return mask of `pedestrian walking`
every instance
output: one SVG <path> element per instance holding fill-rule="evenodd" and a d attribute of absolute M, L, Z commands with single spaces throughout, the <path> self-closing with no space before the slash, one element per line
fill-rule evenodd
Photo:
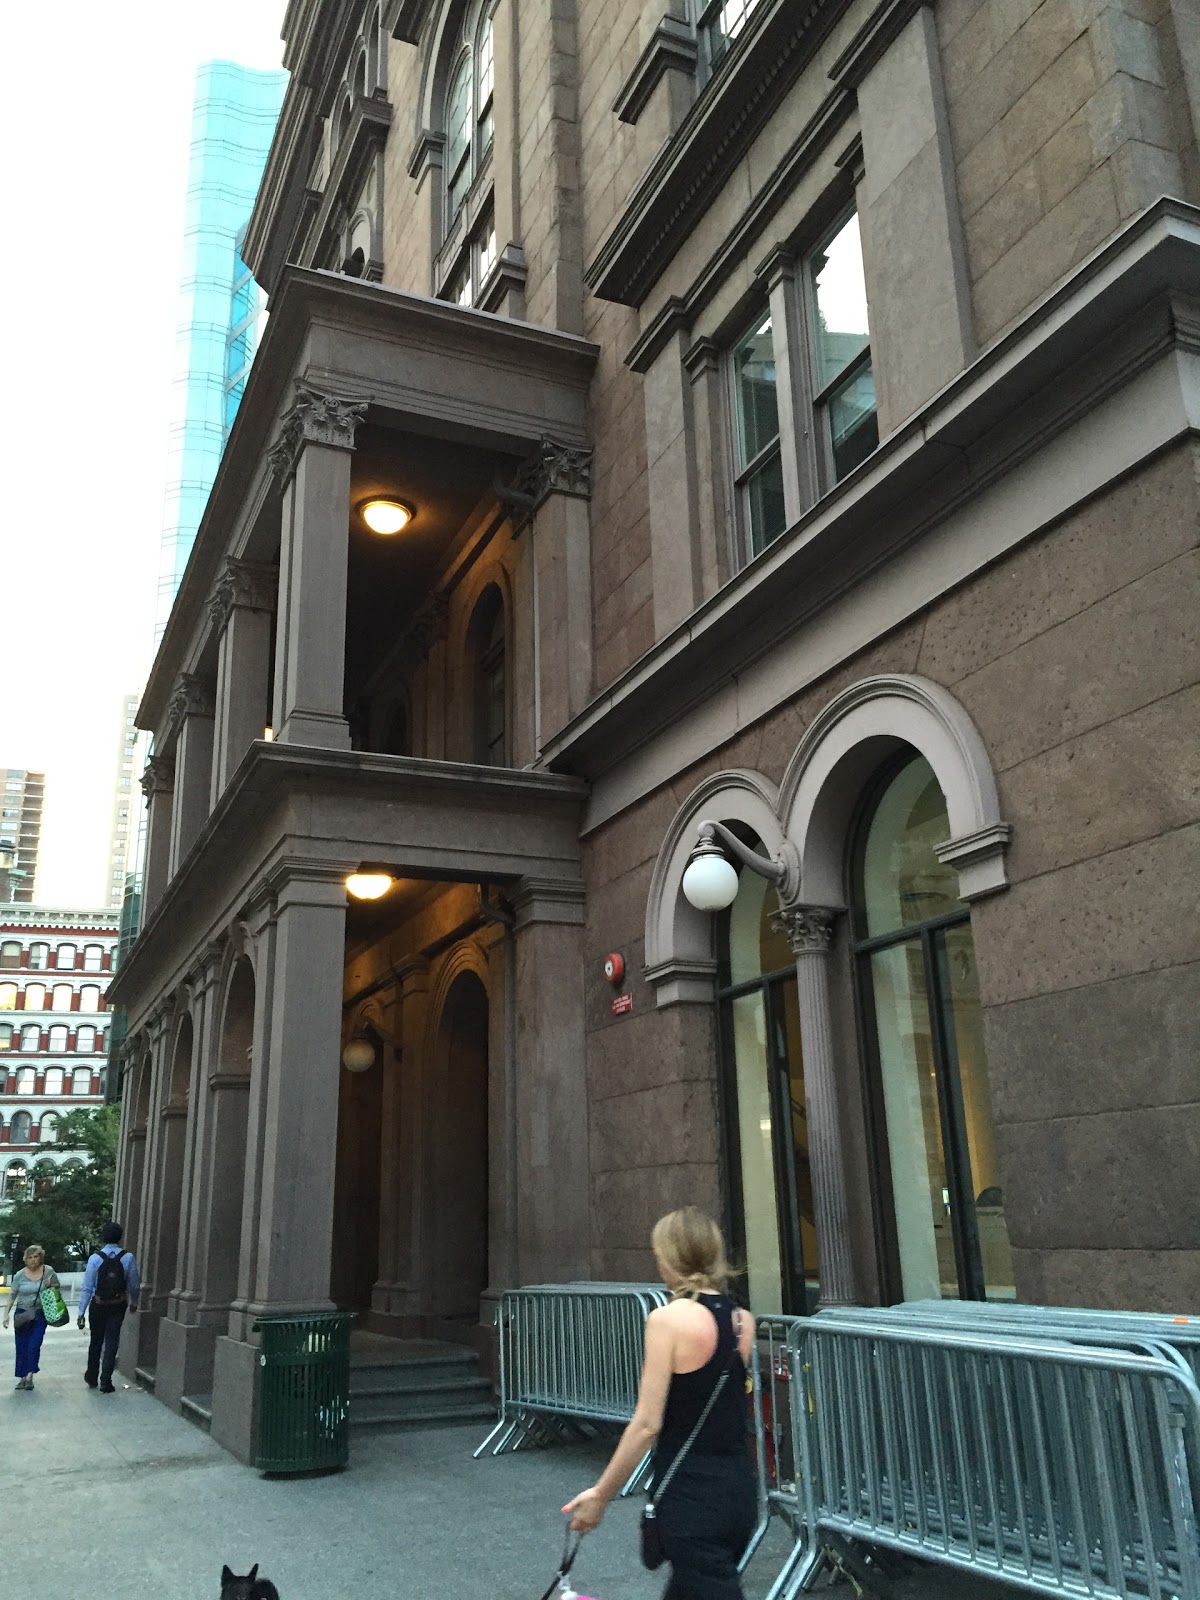
<path fill-rule="evenodd" d="M 91 1334 L 85 1377 L 88 1388 L 99 1388 L 102 1393 L 114 1393 L 113 1377 L 122 1326 L 127 1310 L 137 1312 L 140 1292 L 140 1279 L 136 1261 L 132 1253 L 121 1248 L 123 1230 L 116 1221 L 109 1220 L 101 1227 L 101 1247 L 89 1256 L 80 1293 L 78 1309 L 78 1326 L 82 1331 L 87 1317 Z"/>
<path fill-rule="evenodd" d="M 651 1567 L 670 1561 L 672 1572 L 663 1600 L 742 1600 L 738 1564 L 756 1523 L 756 1484 L 748 1446 L 746 1402 L 747 1370 L 754 1339 L 754 1318 L 738 1309 L 725 1293 L 731 1274 L 718 1224 L 693 1206 L 661 1217 L 650 1239 L 662 1280 L 672 1292 L 671 1302 L 650 1312 L 646 1325 L 644 1366 L 635 1412 L 600 1480 L 564 1506 L 575 1532 L 591 1531 L 651 1445 L 655 1446 L 652 1492 L 642 1523 L 643 1560 Z"/>
<path fill-rule="evenodd" d="M 15 1370 L 16 1390 L 33 1390 L 33 1377 L 39 1370 L 40 1352 L 47 1324 L 40 1300 L 41 1290 L 60 1286 L 57 1274 L 46 1264 L 45 1251 L 40 1245 L 31 1245 L 24 1250 L 23 1265 L 13 1276 L 2 1325 L 7 1328 L 11 1319 L 14 1325 L 16 1353 Z"/>

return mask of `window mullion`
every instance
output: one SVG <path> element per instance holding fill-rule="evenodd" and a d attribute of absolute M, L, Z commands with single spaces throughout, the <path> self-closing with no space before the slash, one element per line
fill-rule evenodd
<path fill-rule="evenodd" d="M 787 525 L 794 523 L 819 496 L 808 353 L 796 282 L 796 262 L 789 252 L 777 251 L 767 264 L 766 271 L 774 338 L 784 499 Z"/>

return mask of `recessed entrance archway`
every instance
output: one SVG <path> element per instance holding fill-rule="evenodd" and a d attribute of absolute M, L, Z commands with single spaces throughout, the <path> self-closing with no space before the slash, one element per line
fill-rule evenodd
<path fill-rule="evenodd" d="M 472 1325 L 478 1320 L 480 1299 L 488 1280 L 488 996 L 482 980 L 473 970 L 459 971 L 447 990 L 431 1043 L 429 1091 L 429 1180 L 426 1201 L 429 1308 L 433 1317 Z"/>

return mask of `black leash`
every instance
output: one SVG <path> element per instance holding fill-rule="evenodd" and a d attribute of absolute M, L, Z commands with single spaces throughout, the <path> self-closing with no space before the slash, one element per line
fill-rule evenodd
<path fill-rule="evenodd" d="M 582 1540 L 582 1535 L 576 1535 L 573 1544 L 569 1524 L 565 1533 L 563 1554 L 559 1570 L 539 1600 L 551 1600 L 556 1591 L 568 1576 L 578 1553 Z"/>

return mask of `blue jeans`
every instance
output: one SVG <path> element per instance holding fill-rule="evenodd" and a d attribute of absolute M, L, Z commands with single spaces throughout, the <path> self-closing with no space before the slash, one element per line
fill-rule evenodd
<path fill-rule="evenodd" d="M 47 1325 L 44 1315 L 39 1308 L 34 1320 L 22 1328 L 15 1330 L 15 1345 L 16 1349 L 15 1376 L 19 1379 L 39 1372 L 39 1356 Z"/>

